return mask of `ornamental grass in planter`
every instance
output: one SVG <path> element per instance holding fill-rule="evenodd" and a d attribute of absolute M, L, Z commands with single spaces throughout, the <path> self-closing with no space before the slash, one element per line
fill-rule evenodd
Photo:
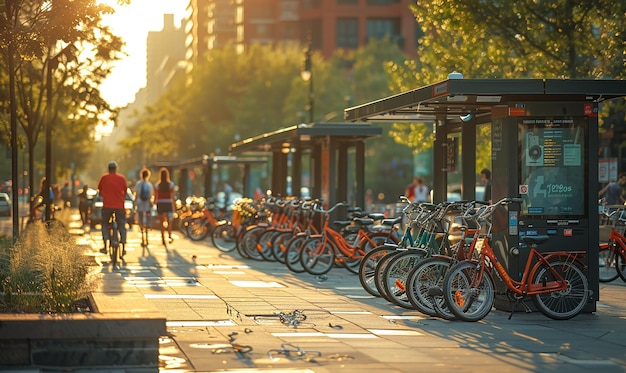
<path fill-rule="evenodd" d="M 14 245 L 9 245 L 6 241 L 0 245 L 0 312 L 7 313 L 71 313 L 85 307 L 85 302 L 93 288 L 92 276 L 89 276 L 90 262 L 76 243 L 75 239 L 62 224 L 47 225 L 40 222 L 35 222 L 28 225 Z"/>

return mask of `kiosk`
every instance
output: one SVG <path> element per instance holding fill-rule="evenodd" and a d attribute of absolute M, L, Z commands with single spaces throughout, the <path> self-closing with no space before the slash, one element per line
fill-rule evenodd
<path fill-rule="evenodd" d="M 447 181 L 451 173 L 461 173 L 463 199 L 476 199 L 475 188 L 478 173 L 476 167 L 476 148 L 487 145 L 476 143 L 476 125 L 490 125 L 492 169 L 492 201 L 506 197 L 522 197 L 523 203 L 518 206 L 512 205 L 494 214 L 492 244 L 500 260 L 512 277 L 519 279 L 529 252 L 520 245 L 520 236 L 547 235 L 551 238 L 539 247 L 539 251 L 585 251 L 591 297 L 586 312 L 594 312 L 599 292 L 598 269 L 598 147 L 598 105 L 605 100 L 626 96 L 626 82 L 613 80 L 576 80 L 458 79 L 461 74 L 451 74 L 449 79 L 407 92 L 346 109 L 344 118 L 349 121 L 422 122 L 432 123 L 436 133 L 434 145 L 433 178 L 434 202 L 444 201 L 449 187 Z M 509 310 L 514 303 L 505 294 L 496 299 L 496 308 Z"/>

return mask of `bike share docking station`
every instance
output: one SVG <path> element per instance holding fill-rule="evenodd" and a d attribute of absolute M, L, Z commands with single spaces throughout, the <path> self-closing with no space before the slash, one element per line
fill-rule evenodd
<path fill-rule="evenodd" d="M 499 208 L 493 215 L 492 246 L 502 264 L 514 280 L 520 281 L 530 250 L 522 240 L 524 236 L 548 237 L 536 246 L 539 252 L 564 251 L 583 251 L 590 292 L 590 303 L 583 312 L 594 312 L 599 295 L 598 266 L 598 158 L 599 148 L 598 119 L 599 107 L 604 101 L 626 96 L 626 84 L 621 80 L 506 79 L 464 79 L 460 73 L 452 73 L 446 80 L 372 102 L 345 109 L 345 119 L 349 121 L 424 123 L 433 127 L 434 134 L 432 172 L 433 202 L 444 202 L 450 189 L 449 180 L 461 180 L 462 200 L 480 199 L 475 189 L 480 171 L 476 165 L 477 150 L 490 144 L 478 140 L 478 128 L 490 131 L 491 147 L 492 199 L 494 203 L 504 197 L 520 197 L 524 202 Z M 496 308 L 510 312 L 516 302 L 506 295 L 506 286 L 494 275 L 497 286 Z"/>

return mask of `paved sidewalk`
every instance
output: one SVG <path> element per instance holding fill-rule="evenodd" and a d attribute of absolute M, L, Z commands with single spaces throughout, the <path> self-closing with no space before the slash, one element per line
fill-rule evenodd
<path fill-rule="evenodd" d="M 179 372 L 258 371 L 287 372 L 475 372 L 588 372 L 595 369 L 604 372 L 626 372 L 626 285 L 619 279 L 610 284 L 602 284 L 597 313 L 580 315 L 572 320 L 554 321 L 538 313 L 515 313 L 510 321 L 507 313 L 494 310 L 481 322 L 446 321 L 394 306 L 379 298 L 372 297 L 362 289 L 358 277 L 336 267 L 326 277 L 291 273 L 282 263 L 242 260 L 236 252 L 223 253 L 212 247 L 209 241 L 194 242 L 177 233 L 173 243 L 164 248 L 157 232 L 151 232 L 149 248 L 141 248 L 139 232 L 129 232 L 127 255 L 120 268 L 111 268 L 98 250 L 102 246 L 99 232 L 86 233 L 82 238 L 92 243 L 91 255 L 102 265 L 100 293 L 112 298 L 128 299 L 128 294 L 134 294 L 166 316 L 168 335 L 163 337 L 160 351 L 162 370 Z M 131 301 L 117 304 L 121 308 L 134 307 Z"/>

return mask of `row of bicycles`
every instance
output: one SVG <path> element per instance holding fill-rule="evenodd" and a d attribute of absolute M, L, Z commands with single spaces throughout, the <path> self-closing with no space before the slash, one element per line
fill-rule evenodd
<path fill-rule="evenodd" d="M 233 206 L 231 218 L 219 220 L 209 200 L 203 208 L 183 219 L 189 238 L 193 240 L 203 240 L 210 234 L 212 242 L 219 250 L 227 252 L 236 250 L 239 255 L 247 259 L 275 261 L 285 264 L 289 270 L 297 273 L 306 272 L 316 275 L 326 274 L 334 267 L 343 267 L 353 273 L 358 273 L 359 262 L 368 251 L 385 243 L 399 243 L 398 226 L 402 218 L 388 219 L 381 213 L 367 213 L 343 203 L 324 210 L 322 200 L 306 200 L 295 198 L 269 198 L 259 201 L 244 198 L 237 200 Z M 330 221 L 335 211 L 338 215 L 340 208 L 347 219 Z"/>
<path fill-rule="evenodd" d="M 587 304 L 590 294 L 583 251 L 556 251 L 539 252 L 536 246 L 548 240 L 548 236 L 522 236 L 519 247 L 512 249 L 529 254 L 520 280 L 511 276 L 500 262 L 491 245 L 492 214 L 510 203 L 522 203 L 519 198 L 505 198 L 493 204 L 479 201 L 459 201 L 436 204 L 411 202 L 401 197 L 406 206 L 401 217 L 386 220 L 383 214 L 367 213 L 341 202 L 325 210 L 321 200 L 267 198 L 261 201 L 242 198 L 234 203 L 231 215 L 214 208 L 211 200 L 200 201 L 180 220 L 190 239 L 201 240 L 209 236 L 215 247 L 224 252 L 235 251 L 245 259 L 283 262 L 291 272 L 323 275 L 335 268 L 343 268 L 358 275 L 363 288 L 370 294 L 382 297 L 393 304 L 450 320 L 478 321 L 485 317 L 493 307 L 496 294 L 506 294 L 513 303 L 531 311 L 525 301 L 530 298 L 538 310 L 552 319 L 568 319 L 580 313 Z M 496 290 L 495 275 L 506 287 L 506 291 Z M 344 220 L 331 220 L 331 216 L 346 216 Z M 402 221 L 406 222 L 403 232 L 399 230 Z"/>
<path fill-rule="evenodd" d="M 512 203 L 522 203 L 520 198 L 505 198 L 493 204 L 479 201 L 446 202 L 438 204 L 408 204 L 404 211 L 410 221 L 399 244 L 386 244 L 367 253 L 360 264 L 359 277 L 365 290 L 373 295 L 382 297 L 395 305 L 450 320 L 478 321 L 484 318 L 492 309 L 496 294 L 506 295 L 514 303 L 513 310 L 520 304 L 527 312 L 531 309 L 525 302 L 529 297 L 540 312 L 553 319 L 569 319 L 580 313 L 587 305 L 590 294 L 583 251 L 558 251 L 539 252 L 536 246 L 548 240 L 548 236 L 521 236 L 519 247 L 510 249 L 516 254 L 522 252 L 529 254 L 520 280 L 516 280 L 500 262 L 492 246 L 492 215 L 502 207 Z M 497 290 L 494 275 L 505 285 L 506 290 Z"/>

